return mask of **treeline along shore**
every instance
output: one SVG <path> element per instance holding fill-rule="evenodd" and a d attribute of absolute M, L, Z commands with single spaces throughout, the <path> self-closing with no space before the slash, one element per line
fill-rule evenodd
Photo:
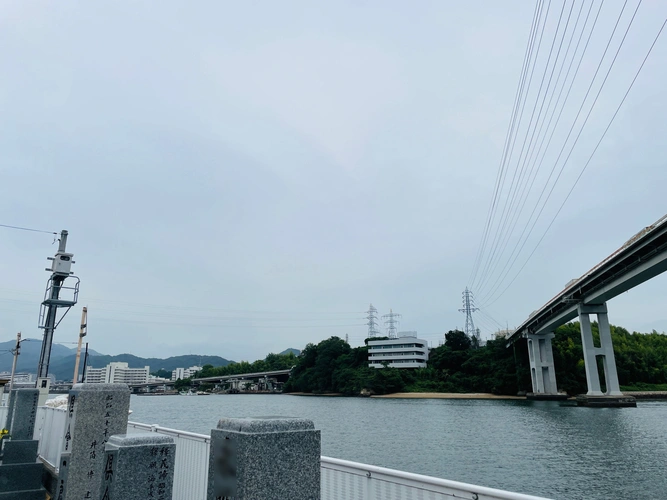
<path fill-rule="evenodd" d="M 461 331 L 451 330 L 445 334 L 444 344 L 431 350 L 427 367 L 418 369 L 368 368 L 368 348 L 364 346 L 352 348 L 342 338 L 332 337 L 317 344 L 308 344 L 298 356 L 270 354 L 262 361 L 234 363 L 220 367 L 204 366 L 198 377 L 219 376 L 293 368 L 290 378 L 286 383 L 283 392 L 290 393 L 361 395 L 384 395 L 398 393 L 438 393 L 445 397 L 445 393 L 506 395 L 511 396 L 531 391 L 528 355 L 524 339 L 507 348 L 505 338 L 487 341 L 484 346 L 476 346 L 473 340 Z M 646 333 L 629 332 L 622 327 L 612 326 L 611 330 L 620 385 L 624 391 L 667 391 L 667 335 L 658 332 Z M 558 389 L 573 396 L 587 391 L 579 325 L 575 322 L 561 326 L 555 332 L 553 347 Z M 593 323 L 593 337 L 598 335 L 597 323 Z"/>

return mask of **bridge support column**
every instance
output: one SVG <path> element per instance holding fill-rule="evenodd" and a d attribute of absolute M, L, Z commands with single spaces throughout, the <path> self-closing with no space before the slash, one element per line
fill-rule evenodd
<path fill-rule="evenodd" d="M 529 354 L 530 367 L 533 392 L 527 395 L 527 399 L 562 399 L 568 396 L 558 394 L 556 380 L 552 346 L 553 332 L 539 334 L 528 334 L 527 339 Z"/>
<path fill-rule="evenodd" d="M 580 406 L 602 406 L 606 407 L 613 406 L 637 406 L 634 397 L 627 397 L 620 391 L 606 303 L 598 305 L 588 305 L 580 304 L 578 309 L 588 391 L 586 395 L 578 396 L 577 401 Z M 595 346 L 589 314 L 597 314 L 600 346 Z M 605 387 L 604 393 L 602 390 L 598 368 L 597 358 L 601 358 L 604 375 Z"/>

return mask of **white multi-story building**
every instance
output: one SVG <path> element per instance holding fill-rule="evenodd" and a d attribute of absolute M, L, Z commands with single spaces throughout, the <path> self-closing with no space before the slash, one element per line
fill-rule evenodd
<path fill-rule="evenodd" d="M 197 372 L 203 369 L 199 366 L 193 366 L 188 368 L 177 368 L 172 371 L 172 375 L 171 380 L 174 381 L 178 379 L 184 380 L 184 379 L 193 377 Z"/>
<path fill-rule="evenodd" d="M 385 366 L 397 368 L 426 368 L 429 355 L 428 341 L 416 338 L 416 332 L 400 332 L 401 337 L 384 340 L 369 340 L 368 345 L 369 367 L 382 368 Z M 414 333 L 414 336 L 408 334 Z"/>
<path fill-rule="evenodd" d="M 142 368 L 130 368 L 127 362 L 113 362 L 102 368 L 93 368 L 89 366 L 86 369 L 85 383 L 115 383 L 136 384 L 147 383 L 150 376 L 150 369 L 148 365 Z"/>
<path fill-rule="evenodd" d="M 15 373 L 13 378 L 14 384 L 30 384 L 35 385 L 35 374 L 31 373 Z M 0 379 L 11 379 L 11 372 L 0 372 Z M 51 376 L 53 382 L 55 382 L 55 378 Z"/>

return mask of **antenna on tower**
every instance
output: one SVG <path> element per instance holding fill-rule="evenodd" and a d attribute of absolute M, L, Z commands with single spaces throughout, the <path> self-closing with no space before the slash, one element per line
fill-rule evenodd
<path fill-rule="evenodd" d="M 370 303 L 369 310 L 365 313 L 367 314 L 366 319 L 369 321 L 367 322 L 368 328 L 368 338 L 374 338 L 379 336 L 378 322 L 377 313 L 377 309 Z"/>
<path fill-rule="evenodd" d="M 466 314 L 465 328 L 464 330 L 467 335 L 476 342 L 476 346 L 480 346 L 481 340 L 479 328 L 475 328 L 472 316 L 472 313 L 480 310 L 474 306 L 474 295 L 467 287 L 462 294 L 463 298 L 463 308 L 458 311 Z"/>
<path fill-rule="evenodd" d="M 387 336 L 390 338 L 397 338 L 397 326 L 399 323 L 398 318 L 401 318 L 401 314 L 395 313 L 390 308 L 390 313 L 382 316 L 382 320 L 386 318 L 385 325 L 387 325 Z"/>

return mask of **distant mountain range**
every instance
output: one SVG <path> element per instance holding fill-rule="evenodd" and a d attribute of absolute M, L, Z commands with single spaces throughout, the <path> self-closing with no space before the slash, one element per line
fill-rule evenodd
<path fill-rule="evenodd" d="M 219 356 L 189 355 L 170 357 L 166 359 L 154 358 L 143 358 L 129 354 L 122 354 L 114 356 L 104 355 L 89 349 L 88 365 L 98 368 L 104 367 L 112 361 L 126 362 L 132 367 L 138 367 L 149 366 L 152 372 L 162 369 L 171 371 L 179 367 L 187 368 L 191 366 L 209 364 L 216 366 L 225 366 L 233 362 Z M 69 348 L 60 344 L 52 344 L 49 373 L 54 375 L 57 380 L 72 380 L 77 347 Z M 21 349 L 17 364 L 17 372 L 36 373 L 41 350 L 41 341 L 28 340 L 21 343 Z M 15 348 L 16 341 L 0 342 L 0 372 L 11 372 L 13 357 L 8 351 Z M 80 365 L 82 370 L 84 353 L 82 351 L 82 357 Z"/>
<path fill-rule="evenodd" d="M 151 372 L 156 372 L 161 369 L 171 371 L 179 367 L 202 366 L 209 364 L 216 366 L 226 366 L 234 361 L 217 356 L 193 355 L 185 355 L 170 357 L 165 359 L 157 358 L 144 358 L 128 354 L 122 354 L 114 356 L 104 355 L 89 349 L 88 365 L 97 368 L 101 368 L 112 362 L 126 362 L 133 368 L 149 366 Z M 54 375 L 57 380 L 72 380 L 76 353 L 76 347 L 70 348 L 60 344 L 52 344 L 49 373 Z M 41 341 L 32 340 L 22 342 L 17 364 L 17 372 L 23 372 L 36 373 L 41 349 Z M 13 357 L 8 351 L 15 347 L 15 340 L 0 343 L 0 372 L 11 372 Z M 301 353 L 299 349 L 289 348 L 280 353 L 281 355 L 292 353 L 297 356 Z M 82 370 L 84 356 L 83 351 L 80 365 Z"/>
<path fill-rule="evenodd" d="M 37 340 L 29 339 L 21 343 L 20 353 L 17 363 L 17 372 L 21 372 L 36 373 L 39 361 L 41 350 L 41 339 Z M 68 378 L 72 378 L 76 351 L 76 347 L 67 347 L 61 344 L 52 344 L 50 363 L 51 366 L 58 361 L 68 357 L 72 359 L 70 371 Z M 0 372 L 11 372 L 13 360 L 13 356 L 9 351 L 15 348 L 16 344 L 15 340 L 4 342 L 0 342 Z M 89 350 L 89 355 L 101 355 L 95 351 Z"/>

